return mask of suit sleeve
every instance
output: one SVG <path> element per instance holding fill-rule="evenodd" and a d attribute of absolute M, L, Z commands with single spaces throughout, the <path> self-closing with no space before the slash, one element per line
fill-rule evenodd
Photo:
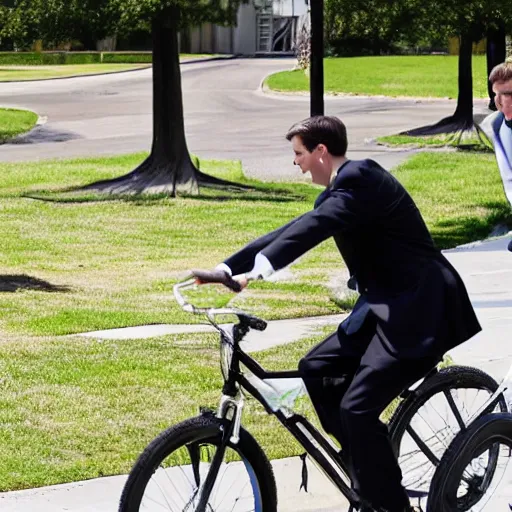
<path fill-rule="evenodd" d="M 305 214 L 294 219 L 288 223 L 273 231 L 256 239 L 248 244 L 242 249 L 225 260 L 224 262 L 232 271 L 233 275 L 250 272 L 253 267 L 256 254 L 260 252 L 296 223 L 300 221 L 304 216 L 309 214 Z"/>
<path fill-rule="evenodd" d="M 353 230 L 363 228 L 366 216 L 361 202 L 356 200 L 352 191 L 345 189 L 337 189 L 316 209 L 307 213 L 280 231 L 267 246 L 261 250 L 262 254 L 266 256 L 276 271 L 283 268 L 314 247 L 335 234 L 342 235 Z"/>

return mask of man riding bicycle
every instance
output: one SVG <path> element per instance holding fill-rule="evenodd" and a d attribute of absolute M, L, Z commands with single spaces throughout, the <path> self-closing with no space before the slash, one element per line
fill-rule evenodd
<path fill-rule="evenodd" d="M 457 272 L 435 246 L 417 207 L 402 185 L 388 172 L 372 160 L 353 161 L 346 158 L 347 138 L 345 125 L 337 117 L 315 116 L 294 125 L 285 137 L 291 141 L 295 155 L 294 164 L 300 166 L 303 173 L 310 172 L 314 183 L 326 186 L 315 202 L 314 209 L 252 242 L 217 267 L 237 276 L 243 287 L 250 279 L 264 278 L 289 264 L 324 240 L 333 237 L 350 273 L 350 284 L 361 294 L 352 312 L 333 334 L 311 350 L 299 363 L 300 371 L 324 429 L 335 436 L 342 446 L 342 455 L 349 464 L 354 487 L 376 510 L 391 512 L 412 512 L 407 495 L 401 484 L 402 475 L 389 441 L 387 428 L 379 419 L 382 412 L 401 391 L 421 378 L 441 360 L 445 352 L 472 337 L 481 329 L 463 283 Z"/>

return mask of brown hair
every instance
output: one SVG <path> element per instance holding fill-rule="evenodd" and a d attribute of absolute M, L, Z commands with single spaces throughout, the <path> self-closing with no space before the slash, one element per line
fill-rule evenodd
<path fill-rule="evenodd" d="M 333 116 L 315 116 L 306 119 L 295 124 L 291 127 L 286 135 L 287 140 L 291 141 L 294 136 L 300 136 L 302 142 L 308 151 L 312 152 L 319 144 L 324 144 L 327 148 L 330 154 L 337 156 L 343 156 L 346 154 L 348 142 L 346 128 L 342 121 L 338 118 Z"/>
<path fill-rule="evenodd" d="M 512 57 L 508 57 L 506 61 L 494 67 L 491 72 L 489 76 L 489 81 L 493 84 L 497 82 L 504 82 L 512 80 Z"/>

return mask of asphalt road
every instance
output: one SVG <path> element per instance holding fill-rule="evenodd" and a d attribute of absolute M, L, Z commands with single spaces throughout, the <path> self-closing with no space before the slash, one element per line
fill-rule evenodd
<path fill-rule="evenodd" d="M 283 135 L 293 123 L 309 115 L 309 99 L 307 95 L 298 96 L 265 94 L 260 87 L 262 80 L 270 73 L 293 67 L 293 59 L 235 59 L 182 65 L 186 133 L 189 149 L 201 157 L 214 158 L 241 159 L 248 174 L 268 179 L 301 178 L 292 164 L 292 152 Z M 150 69 L 125 73 L 46 81 L 0 83 L 0 105 L 31 109 L 48 121 L 28 137 L 22 137 L 17 144 L 7 144 L 0 147 L 0 161 L 23 161 L 39 159 L 126 153 L 150 148 L 152 135 L 152 77 Z M 454 112 L 455 104 L 453 100 L 396 99 L 372 97 L 326 97 L 326 113 L 339 116 L 347 124 L 349 139 L 349 158 L 371 157 L 388 167 L 403 159 L 408 153 L 384 150 L 378 146 L 366 144 L 364 140 L 434 122 Z M 486 113 L 485 102 L 477 100 L 474 113 Z"/>

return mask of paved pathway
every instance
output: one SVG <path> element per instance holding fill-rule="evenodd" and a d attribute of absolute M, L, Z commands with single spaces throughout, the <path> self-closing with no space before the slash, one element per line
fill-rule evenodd
<path fill-rule="evenodd" d="M 187 139 L 190 150 L 202 157 L 240 159 L 249 175 L 269 179 L 304 179 L 292 164 L 292 151 L 284 136 L 291 124 L 309 115 L 309 100 L 307 96 L 281 96 L 263 94 L 259 87 L 266 74 L 293 67 L 293 59 L 235 59 L 182 65 L 182 76 Z M 19 145 L 8 144 L 0 147 L 0 161 L 19 161 L 80 156 L 116 154 L 150 149 L 152 134 L 152 100 L 151 69 L 127 73 L 39 82 L 0 83 L 0 104 L 31 109 L 48 119 L 46 124 Z M 454 100 L 427 100 L 332 96 L 326 98 L 326 113 L 340 116 L 347 123 L 349 139 L 349 156 L 353 158 L 372 157 L 387 167 L 394 166 L 412 153 L 408 152 L 387 151 L 381 147 L 365 145 L 367 139 L 438 121 L 455 110 Z M 475 100 L 475 113 L 487 113 L 484 101 Z"/>

